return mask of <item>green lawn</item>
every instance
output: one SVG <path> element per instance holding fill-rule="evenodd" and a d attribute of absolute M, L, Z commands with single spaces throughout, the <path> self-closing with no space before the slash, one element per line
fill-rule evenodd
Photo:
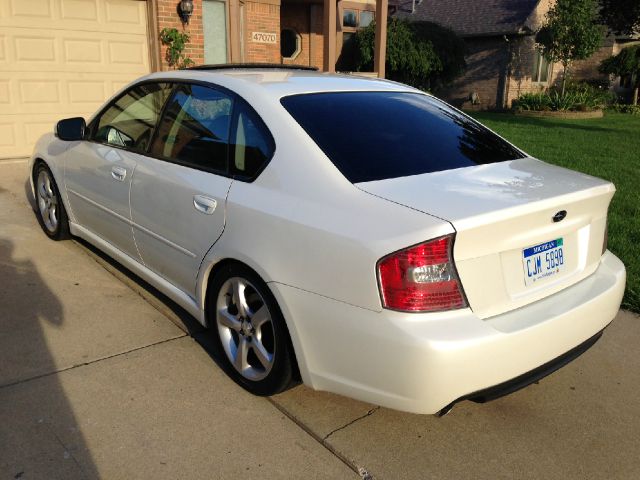
<path fill-rule="evenodd" d="M 609 249 L 622 259 L 627 269 L 627 287 L 623 303 L 623 307 L 640 313 L 640 256 L 637 251 L 640 244 L 640 130 L 640 117 L 626 114 L 609 113 L 603 119 L 579 120 L 567 120 L 519 117 L 511 114 L 491 113 L 473 113 L 473 116 L 530 154 L 542 160 L 609 180 L 615 184 L 617 190 L 611 205 L 609 215 Z"/>

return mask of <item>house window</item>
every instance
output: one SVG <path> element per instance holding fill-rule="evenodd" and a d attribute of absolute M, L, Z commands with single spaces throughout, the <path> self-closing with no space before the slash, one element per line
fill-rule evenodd
<path fill-rule="evenodd" d="M 349 27 L 356 28 L 358 25 L 358 19 L 357 10 L 345 9 L 343 15 L 343 26 L 345 27 Z"/>
<path fill-rule="evenodd" d="M 343 9 L 343 20 L 342 24 L 343 30 L 350 31 L 354 31 L 369 26 L 375 18 L 375 12 L 370 10 Z"/>
<path fill-rule="evenodd" d="M 373 22 L 375 15 L 376 14 L 372 11 L 361 11 L 360 13 L 359 26 L 360 28 L 364 28 L 368 26 Z"/>
<path fill-rule="evenodd" d="M 536 50 L 535 55 L 534 65 L 534 69 L 532 77 L 532 81 L 538 83 L 547 83 L 549 78 L 550 65 L 546 57 L 540 52 Z"/>
<path fill-rule="evenodd" d="M 280 43 L 281 49 L 281 56 L 286 59 L 294 59 L 300 53 L 301 47 L 301 37 L 294 29 L 286 28 L 281 31 L 281 39 Z"/>
<path fill-rule="evenodd" d="M 336 67 L 339 71 L 353 71 L 356 67 L 356 45 L 355 38 L 356 32 L 370 25 L 375 17 L 375 12 L 371 10 L 361 10 L 355 7 L 360 5 L 350 2 L 348 8 L 344 8 L 342 15 L 342 24 L 341 33 L 338 37 L 338 47 L 339 55 L 337 60 Z"/>

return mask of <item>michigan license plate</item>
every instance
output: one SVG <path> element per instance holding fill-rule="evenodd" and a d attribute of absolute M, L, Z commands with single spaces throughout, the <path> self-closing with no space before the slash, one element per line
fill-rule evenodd
<path fill-rule="evenodd" d="M 526 286 L 534 285 L 540 281 L 558 275 L 563 271 L 564 263 L 563 238 L 559 238 L 554 240 L 530 247 L 523 250 L 524 277 Z"/>

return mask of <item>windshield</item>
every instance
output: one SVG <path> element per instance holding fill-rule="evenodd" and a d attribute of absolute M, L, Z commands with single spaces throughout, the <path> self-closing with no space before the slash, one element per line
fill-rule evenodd
<path fill-rule="evenodd" d="M 295 95 L 282 98 L 281 103 L 310 136 L 346 178 L 355 183 L 414 175 L 510 160 L 525 157 L 521 152 L 477 122 L 459 113 L 443 102 L 424 94 L 404 92 L 337 92 Z"/>

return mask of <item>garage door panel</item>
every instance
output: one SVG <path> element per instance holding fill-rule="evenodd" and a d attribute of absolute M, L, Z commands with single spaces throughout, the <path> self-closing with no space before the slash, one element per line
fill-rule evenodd
<path fill-rule="evenodd" d="M 60 19 L 63 20 L 73 21 L 78 20 L 85 21 L 89 20 L 98 21 L 98 0 L 60 0 Z"/>
<path fill-rule="evenodd" d="M 50 17 L 52 12 L 52 0 L 9 0 L 9 16 L 18 18 L 21 17 Z"/>
<path fill-rule="evenodd" d="M 0 27 L 14 27 L 32 29 L 37 22 L 49 29 L 94 32 L 117 33 L 146 35 L 147 31 L 146 2 L 139 0 L 0 0 L 0 13 Z M 38 4 L 33 2 L 44 2 L 51 7 L 41 9 L 35 8 Z M 14 9 L 12 2 L 19 6 Z"/>
<path fill-rule="evenodd" d="M 149 46 L 145 1 L 135 0 L 0 0 L 0 157 L 30 154 L 34 143 L 41 134 L 51 130 L 59 119 L 74 116 L 89 117 L 113 94 L 134 79 L 150 71 Z"/>
<path fill-rule="evenodd" d="M 118 74 L 104 74 L 100 73 L 90 74 L 57 73 L 54 79 L 42 73 L 23 72 L 21 79 L 10 78 L 11 73 L 0 72 L 0 120 L 5 121 L 9 115 L 48 113 L 56 113 L 60 118 L 75 112 L 83 112 L 87 116 L 92 114 L 110 97 L 131 81 Z"/>
<path fill-rule="evenodd" d="M 11 40 L 9 50 L 2 53 L 7 57 L 2 70 L 17 72 L 72 72 L 83 73 L 115 71 L 121 74 L 126 73 L 142 75 L 149 72 L 149 49 L 147 36 L 124 34 L 113 35 L 99 34 L 98 38 L 90 36 L 85 32 L 54 30 L 43 29 L 36 33 L 27 33 L 27 29 L 15 28 L 6 28 L 7 37 Z"/>

